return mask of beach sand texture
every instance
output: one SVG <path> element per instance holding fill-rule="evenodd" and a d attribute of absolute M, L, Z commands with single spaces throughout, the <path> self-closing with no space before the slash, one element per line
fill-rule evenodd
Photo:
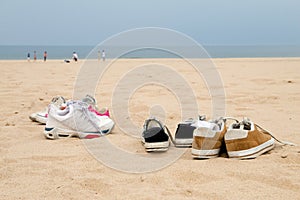
<path fill-rule="evenodd" d="M 1 74 L 0 83 L 0 103 L 1 107 L 0 118 L 0 199 L 173 199 L 300 199 L 300 147 L 283 146 L 278 144 L 272 151 L 253 160 L 237 160 L 220 157 L 208 160 L 193 160 L 189 149 L 173 164 L 156 172 L 141 174 L 131 174 L 111 169 L 95 159 L 86 149 L 81 140 L 77 138 L 46 140 L 42 134 L 44 126 L 30 121 L 28 117 L 31 113 L 44 109 L 55 95 L 61 95 L 70 99 L 73 95 L 75 81 L 83 61 L 68 64 L 57 60 L 31 62 L 23 61 L 1 61 L 0 63 Z M 213 59 L 222 79 L 226 96 L 226 115 L 241 119 L 245 116 L 269 130 L 280 139 L 292 142 L 300 145 L 300 58 L 239 58 L 235 59 Z M 212 115 L 211 97 L 202 77 L 184 61 L 175 59 L 122 59 L 112 64 L 98 83 L 95 94 L 99 107 L 111 107 L 113 90 L 120 79 L 135 66 L 140 66 L 146 63 L 160 63 L 170 66 L 174 66 L 175 70 L 188 80 L 195 93 L 200 114 Z M 171 92 L 158 85 L 146 85 L 137 90 L 131 97 L 129 105 L 130 117 L 135 125 L 141 127 L 144 121 L 149 115 L 149 110 L 155 103 L 165 108 L 166 123 L 173 132 L 181 119 L 179 103 Z M 146 154 L 139 140 L 123 133 L 116 124 L 112 134 L 107 136 L 112 143 L 128 151 Z M 112 109 L 112 119 L 117 112 Z"/>

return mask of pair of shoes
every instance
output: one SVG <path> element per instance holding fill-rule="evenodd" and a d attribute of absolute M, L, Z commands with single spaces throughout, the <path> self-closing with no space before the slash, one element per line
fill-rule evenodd
<path fill-rule="evenodd" d="M 193 135 L 194 130 L 196 127 L 192 125 L 196 122 L 194 119 L 189 119 L 178 124 L 175 135 L 175 139 L 173 139 L 172 135 L 169 130 L 167 126 L 163 125 L 159 120 L 153 117 L 146 120 L 145 121 L 143 128 L 142 138 L 142 142 L 147 152 L 160 151 L 167 151 L 169 147 L 170 143 L 169 138 L 173 144 L 177 147 L 192 147 Z M 199 119 L 203 120 L 201 115 Z"/>
<path fill-rule="evenodd" d="M 283 144 L 287 144 L 294 145 L 291 143 L 283 142 L 278 140 L 268 131 L 267 131 L 258 125 L 254 123 L 247 118 L 245 118 L 240 122 L 237 120 L 226 128 L 226 120 L 234 118 L 220 118 L 212 121 L 206 121 L 201 124 L 195 129 L 194 133 L 194 137 L 192 147 L 192 153 L 193 157 L 198 158 L 211 158 L 216 157 L 219 155 L 222 144 L 225 144 L 227 152 L 229 158 L 246 159 L 256 158 L 260 155 L 269 151 L 274 148 L 275 144 L 275 140 Z"/>
<path fill-rule="evenodd" d="M 82 99 L 82 101 L 88 104 L 90 104 L 89 105 L 88 109 L 92 112 L 95 112 L 97 115 L 102 116 L 106 116 L 110 117 L 109 109 L 107 108 L 103 108 L 99 110 L 97 106 L 96 100 L 91 96 L 90 95 L 86 95 L 86 97 Z M 48 117 L 48 107 L 47 107 L 42 111 L 36 112 L 31 114 L 29 117 L 32 121 L 37 122 L 41 124 L 46 124 Z M 58 106 L 62 106 L 63 107 L 66 102 L 66 100 L 61 96 L 56 96 L 58 97 L 54 97 L 51 102 L 52 103 Z"/>
<path fill-rule="evenodd" d="M 114 126 L 114 122 L 109 116 L 105 115 L 99 115 L 95 112 L 95 108 L 92 103 L 85 99 L 83 100 L 72 100 L 61 106 L 57 106 L 53 101 L 48 107 L 48 117 L 45 128 L 44 133 L 45 137 L 49 139 L 57 139 L 65 137 L 71 137 L 75 136 L 83 139 L 89 139 L 99 137 L 102 135 L 105 135 L 111 132 Z M 92 105 L 93 110 L 90 109 Z"/>

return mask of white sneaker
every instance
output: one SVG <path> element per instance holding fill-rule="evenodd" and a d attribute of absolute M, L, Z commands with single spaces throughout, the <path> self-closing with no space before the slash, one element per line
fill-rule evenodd
<path fill-rule="evenodd" d="M 102 116 L 106 116 L 110 117 L 109 109 L 107 108 L 98 109 L 96 100 L 91 96 L 89 95 L 85 95 L 87 96 L 80 101 L 82 101 L 88 104 L 89 104 L 89 110 L 96 113 L 97 115 Z M 37 122 L 41 124 L 46 124 L 48 116 L 48 107 L 46 107 L 43 111 L 32 113 L 29 117 L 32 121 Z M 57 96 L 52 99 L 51 103 L 55 104 L 57 107 L 61 107 L 65 106 L 66 100 L 61 96 Z"/>
<path fill-rule="evenodd" d="M 51 139 L 57 139 L 63 137 L 69 137 L 76 136 L 80 138 L 88 139 L 98 137 L 110 133 L 114 126 L 113 120 L 106 116 L 98 116 L 96 113 L 89 111 L 87 103 L 80 101 L 69 101 L 64 109 L 61 109 L 51 103 L 49 106 L 48 119 L 44 132 L 45 137 Z"/>

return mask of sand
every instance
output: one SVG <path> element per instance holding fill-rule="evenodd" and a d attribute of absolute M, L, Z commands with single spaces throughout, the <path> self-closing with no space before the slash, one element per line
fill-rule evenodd
<path fill-rule="evenodd" d="M 54 96 L 61 95 L 70 99 L 73 95 L 75 81 L 83 61 L 67 64 L 57 60 L 50 60 L 46 62 L 8 61 L 0 61 L 1 74 L 0 83 L 0 103 L 1 107 L 0 118 L 0 199 L 300 199 L 300 147 L 283 146 L 279 144 L 270 152 L 251 160 L 238 160 L 221 157 L 208 160 L 193 160 L 189 149 L 174 163 L 158 171 L 145 173 L 126 173 L 106 166 L 94 158 L 80 139 L 74 138 L 48 140 L 42 135 L 44 126 L 30 121 L 28 117 L 31 113 L 43 110 Z M 246 116 L 269 130 L 280 139 L 300 144 L 300 68 L 300 58 L 241 58 L 237 59 L 213 59 L 224 85 L 226 100 L 225 115 L 240 118 Z M 100 107 L 106 106 L 111 108 L 113 119 L 118 113 L 117 106 L 112 110 L 112 96 L 115 87 L 125 74 L 135 66 L 152 63 L 174 66 L 175 70 L 190 81 L 190 87 L 194 90 L 199 112 L 209 117 L 213 115 L 211 97 L 202 77 L 184 61 L 173 59 L 124 59 L 116 62 L 104 73 L 106 74 L 97 84 L 95 95 Z M 161 86 L 153 85 L 146 85 L 137 90 L 130 98 L 128 117 L 137 127 L 141 127 L 151 108 L 157 113 L 164 107 L 165 122 L 173 132 L 181 119 L 180 104 L 172 93 Z M 127 151 L 142 154 L 146 154 L 139 140 L 124 133 L 117 124 L 112 133 L 106 137 L 118 147 Z M 101 145 L 98 150 L 107 153 Z"/>

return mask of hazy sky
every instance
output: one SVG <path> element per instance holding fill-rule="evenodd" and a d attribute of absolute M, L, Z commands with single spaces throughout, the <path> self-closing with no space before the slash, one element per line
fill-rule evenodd
<path fill-rule="evenodd" d="M 50 0 L 46 1 L 40 0 L 0 0 L 0 45 L 95 45 L 110 36 L 129 29 L 141 27 L 161 27 L 173 29 L 186 34 L 202 44 L 219 45 L 228 45 L 287 44 L 295 44 L 300 45 L 300 0 L 179 0 L 106 0 Z"/>

